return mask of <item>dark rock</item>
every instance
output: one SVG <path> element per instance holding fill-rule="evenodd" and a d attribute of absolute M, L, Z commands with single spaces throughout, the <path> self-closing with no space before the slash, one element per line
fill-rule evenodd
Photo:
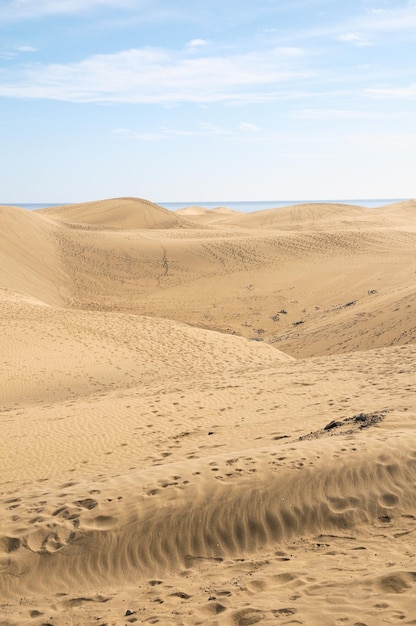
<path fill-rule="evenodd" d="M 334 428 L 336 428 L 342 425 L 342 423 L 334 420 L 330 422 L 324 427 L 324 430 L 330 430 Z"/>
<path fill-rule="evenodd" d="M 361 413 L 356 415 L 352 418 L 355 423 L 360 422 L 366 422 L 369 416 L 363 413 Z"/>

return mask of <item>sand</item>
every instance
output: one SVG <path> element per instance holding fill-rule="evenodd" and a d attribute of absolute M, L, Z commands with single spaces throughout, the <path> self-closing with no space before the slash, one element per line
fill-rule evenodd
<path fill-rule="evenodd" d="M 194 207 L 172 212 L 143 199 L 123 198 L 28 212 L 18 207 L 0 207 L 0 626 L 123 626 L 127 624 L 217 625 L 283 624 L 373 626 L 384 624 L 416 624 L 416 436 L 414 425 L 416 414 L 416 200 L 372 209 L 342 205 L 299 205 L 241 215 L 224 207 L 212 210 Z"/>

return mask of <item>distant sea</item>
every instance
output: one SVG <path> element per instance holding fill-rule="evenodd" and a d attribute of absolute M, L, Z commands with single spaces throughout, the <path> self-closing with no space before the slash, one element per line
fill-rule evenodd
<path fill-rule="evenodd" d="M 394 199 L 355 199 L 341 200 L 337 199 L 327 200 L 282 200 L 260 201 L 226 201 L 206 202 L 202 201 L 184 202 L 157 202 L 161 206 L 172 211 L 183 208 L 193 206 L 199 206 L 211 209 L 218 207 L 227 207 L 238 212 L 248 213 L 267 209 L 300 204 L 328 203 L 335 204 L 347 204 L 355 206 L 363 206 L 369 208 L 374 208 L 385 205 L 406 200 L 408 198 Z M 62 206 L 73 203 L 68 202 L 64 203 L 60 202 L 52 203 L 17 203 L 4 203 L 5 206 L 16 206 L 30 210 L 59 206 Z"/>

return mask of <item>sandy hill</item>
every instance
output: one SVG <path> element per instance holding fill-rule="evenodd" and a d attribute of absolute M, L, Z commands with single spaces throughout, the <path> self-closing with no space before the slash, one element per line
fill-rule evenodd
<path fill-rule="evenodd" d="M 200 206 L 190 206 L 175 211 L 176 214 L 190 219 L 197 224 L 205 224 L 210 225 L 221 224 L 228 221 L 232 216 L 239 216 L 238 212 L 224 206 L 221 206 L 210 209 Z"/>
<path fill-rule="evenodd" d="M 190 206 L 179 209 L 177 209 L 174 213 L 190 217 L 199 216 L 204 216 L 208 214 L 210 210 L 201 206 L 200 206 L 194 205 L 196 206 Z"/>
<path fill-rule="evenodd" d="M 237 225 L 243 227 L 263 229 L 300 230 L 310 231 L 319 230 L 343 230 L 350 229 L 355 230 L 368 227 L 373 228 L 385 225 L 386 221 L 381 214 L 375 212 L 371 213 L 367 208 L 344 204 L 312 203 L 314 204 L 301 204 L 269 209 L 247 214 L 241 214 L 228 220 L 228 224 Z"/>
<path fill-rule="evenodd" d="M 89 225 L 101 228 L 130 229 L 154 229 L 177 228 L 186 226 L 186 222 L 175 214 L 152 202 L 136 198 L 118 198 L 116 199 L 99 201 L 42 209 L 36 212 L 42 215 L 59 220 L 68 224 Z"/>
<path fill-rule="evenodd" d="M 416 226 L 415 218 L 416 214 L 416 200 L 409 200 L 384 206 L 377 209 L 377 214 L 388 222 L 391 228 L 405 228 L 409 230 L 414 230 Z"/>
<path fill-rule="evenodd" d="M 195 326 L 214 329 L 276 344 L 294 357 L 353 351 L 360 345 L 362 349 L 408 343 L 414 340 L 412 308 L 403 304 L 404 294 L 410 298 L 414 283 L 414 254 L 416 235 L 413 227 L 404 228 L 402 216 L 391 228 L 380 228 L 378 214 L 365 209 L 357 209 L 357 228 L 334 228 L 334 211 L 329 228 L 326 220 L 310 229 L 281 230 L 260 228 L 218 226 L 208 231 L 194 223 L 193 228 L 181 229 L 92 230 L 79 228 L 62 228 L 54 235 L 72 288 L 67 300 L 69 306 L 93 310 L 119 311 L 185 321 Z M 374 217 L 374 227 L 361 228 L 363 210 L 369 223 Z M 332 329 L 341 322 L 345 332 L 338 329 L 339 341 L 335 341 Z M 376 317 L 384 320 L 382 329 L 373 323 Z M 396 311 L 391 316 L 383 314 L 384 301 L 389 311 Z M 340 224 L 346 215 L 341 213 Z"/>
<path fill-rule="evenodd" d="M 412 312 L 414 285 L 414 253 L 416 242 L 412 203 L 373 210 L 354 207 L 341 207 L 337 227 L 335 207 L 293 207 L 283 208 L 279 223 L 288 225 L 288 216 L 297 216 L 294 229 L 266 227 L 265 215 L 277 219 L 279 209 L 259 212 L 256 225 L 251 228 L 222 223 L 211 229 L 186 217 L 174 216 L 180 223 L 178 227 L 149 228 L 150 216 L 159 216 L 158 205 L 148 205 L 122 200 L 102 201 L 102 214 L 98 210 L 99 202 L 31 212 L 5 206 L 2 210 L 0 287 L 34 297 L 48 304 L 64 304 L 70 308 L 119 312 L 166 318 L 270 343 L 296 357 L 318 355 L 405 344 L 414 341 L 415 329 Z M 126 228 L 116 228 L 114 215 L 124 216 Z M 306 228 L 311 212 L 320 213 L 311 228 Z M 127 219 L 132 211 L 136 222 L 147 226 L 134 228 Z M 254 214 L 238 216 L 242 222 L 256 218 Z M 94 218 L 96 226 L 79 221 Z M 113 215 L 112 228 L 104 219 Z M 344 229 L 347 213 L 350 221 Z"/>
<path fill-rule="evenodd" d="M 192 215 L 172 213 L 144 200 L 120 199 L 27 212 L 17 207 L 0 207 L 0 626 L 167 624 L 241 626 L 249 624 L 364 625 L 414 623 L 415 557 L 416 403 L 414 365 L 416 357 L 416 236 L 413 200 L 373 210 L 360 207 L 304 205 L 246 215 Z"/>
<path fill-rule="evenodd" d="M 0 292 L 0 351 L 4 360 L 0 366 L 1 391 L 0 400 L 8 406 L 35 401 L 54 401 L 83 396 L 112 388 L 125 389 L 158 381 L 162 370 L 169 378 L 207 375 L 218 368 L 216 364 L 220 359 L 225 373 L 228 368 L 233 372 L 243 369 L 247 371 L 260 365 L 271 365 L 292 359 L 267 344 L 257 345 L 247 339 L 194 328 L 172 321 L 138 316 L 74 310 L 45 306 L 37 301 L 8 292 Z M 37 364 L 41 361 L 43 366 L 37 373 Z"/>
<path fill-rule="evenodd" d="M 414 216 L 414 212 L 416 209 L 416 199 L 408 199 L 410 200 L 405 200 L 379 207 L 377 210 L 383 213 L 392 213 L 395 215 L 409 215 L 410 217 Z"/>
<path fill-rule="evenodd" d="M 62 304 L 68 292 L 68 283 L 59 248 L 56 244 L 55 235 L 58 230 L 53 223 L 34 212 L 15 207 L 0 206 L 0 288 L 23 293 L 38 298 L 44 302 L 52 304 Z"/>

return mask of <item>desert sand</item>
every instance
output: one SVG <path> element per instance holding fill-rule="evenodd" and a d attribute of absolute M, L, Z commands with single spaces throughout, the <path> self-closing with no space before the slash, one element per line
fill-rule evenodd
<path fill-rule="evenodd" d="M 346 205 L 311 204 L 240 214 L 221 206 L 211 211 L 198 206 L 171 212 L 147 200 L 123 198 L 32 211 L 0 205 L 0 626 L 123 626 L 131 624 L 198 625 L 300 624 L 322 626 L 378 626 L 382 624 L 416 624 L 416 219 L 416 200 L 370 209 Z"/>

